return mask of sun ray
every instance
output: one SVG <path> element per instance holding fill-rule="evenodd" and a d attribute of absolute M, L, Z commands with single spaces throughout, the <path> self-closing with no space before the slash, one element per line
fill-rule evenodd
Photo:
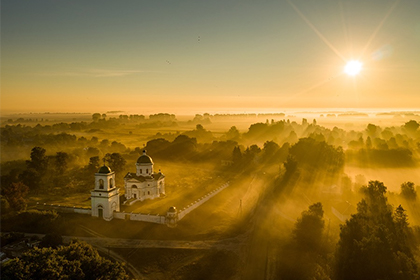
<path fill-rule="evenodd" d="M 313 85 L 307 89 L 303 90 L 292 95 L 289 98 L 285 99 L 285 102 L 291 101 L 293 99 L 301 95 L 309 92 L 327 83 L 340 76 L 344 74 L 345 73 L 339 73 L 331 77 L 329 77 Z"/>
<path fill-rule="evenodd" d="M 396 0 L 377 27 L 372 34 L 369 39 L 366 45 L 362 51 L 361 53 L 361 57 L 362 57 L 376 36 L 377 35 L 387 19 L 393 11 L 397 5 L 401 0 Z"/>
<path fill-rule="evenodd" d="M 318 36 L 331 50 L 335 53 L 344 61 L 346 61 L 346 58 L 329 42 L 322 34 L 307 18 L 290 0 L 287 0 L 288 3 L 309 26 Z"/>

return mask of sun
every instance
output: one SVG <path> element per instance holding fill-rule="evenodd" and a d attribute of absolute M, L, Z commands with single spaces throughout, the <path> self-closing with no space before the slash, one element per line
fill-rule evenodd
<path fill-rule="evenodd" d="M 355 75 L 359 74 L 362 69 L 363 64 L 359 61 L 355 60 L 350 60 L 352 61 L 348 61 L 346 65 L 345 64 L 344 72 L 349 75 L 351 76 L 355 76 Z"/>

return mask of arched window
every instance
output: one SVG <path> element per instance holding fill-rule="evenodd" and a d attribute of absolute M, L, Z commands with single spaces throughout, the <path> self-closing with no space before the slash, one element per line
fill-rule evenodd
<path fill-rule="evenodd" d="M 104 180 L 103 179 L 99 179 L 99 189 L 104 189 Z"/>
<path fill-rule="evenodd" d="M 146 169 L 146 173 L 148 174 L 148 169 Z"/>
<path fill-rule="evenodd" d="M 140 169 L 140 174 L 142 174 L 142 169 Z"/>
<path fill-rule="evenodd" d="M 113 180 L 112 177 L 109 181 L 110 188 L 113 188 Z"/>
<path fill-rule="evenodd" d="M 148 195 L 150 195 L 150 191 L 148 191 Z"/>

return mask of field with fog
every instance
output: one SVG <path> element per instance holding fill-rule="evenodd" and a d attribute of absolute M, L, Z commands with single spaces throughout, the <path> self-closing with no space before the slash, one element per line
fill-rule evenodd
<path fill-rule="evenodd" d="M 118 248 L 112 249 L 147 279 L 219 279 L 222 274 L 227 279 L 261 279 L 261 275 L 268 279 L 324 279 L 347 279 L 349 263 L 364 271 L 366 263 L 388 263 L 386 270 L 382 265 L 371 270 L 373 275 L 402 275 L 400 279 L 417 279 L 419 274 L 420 210 L 420 112 L 384 112 L 295 111 L 271 114 L 207 114 L 178 116 L 166 113 L 148 115 L 109 112 L 89 114 L 26 114 L 1 116 L 1 223 L 3 232 L 54 233 L 65 236 L 124 238 L 129 239 L 186 241 L 185 249 L 167 248 Z M 121 211 L 165 215 L 168 208 L 175 205 L 179 210 L 229 181 L 230 186 L 190 213 L 174 228 L 141 222 L 118 220 L 108 222 L 85 215 L 59 213 L 39 210 L 39 205 L 50 204 L 90 208 L 90 192 L 94 186 L 94 174 L 104 163 L 116 172 L 116 184 L 124 201 L 123 177 L 136 170 L 135 163 L 144 150 L 153 158 L 155 170 L 166 175 L 166 196 L 121 207 Z M 211 250 L 187 248 L 191 241 L 209 241 L 214 246 Z M 218 267 L 212 275 L 212 267 Z"/>

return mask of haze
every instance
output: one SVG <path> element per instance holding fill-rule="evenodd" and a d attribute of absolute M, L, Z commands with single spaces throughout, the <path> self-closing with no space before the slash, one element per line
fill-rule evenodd
<path fill-rule="evenodd" d="M 420 2 L 415 0 L 393 1 L 270 1 L 259 2 L 251 1 L 126 1 L 122 4 L 114 1 L 7 1 L 2 1 L 1 80 L 1 112 L 84 112 L 117 110 L 153 113 L 164 111 L 178 113 L 221 112 L 275 110 L 289 108 L 415 108 L 419 105 L 420 50 Z M 347 61 L 356 59 L 363 63 L 363 71 L 354 78 L 342 73 Z"/>
<path fill-rule="evenodd" d="M 218 280 L 222 279 L 419 280 L 420 273 L 420 0 L 331 0 L 201 1 L 197 0 L 113 1 L 4 0 L 1 10 L 0 224 L 0 267 L 2 279 L 153 279 Z"/>

